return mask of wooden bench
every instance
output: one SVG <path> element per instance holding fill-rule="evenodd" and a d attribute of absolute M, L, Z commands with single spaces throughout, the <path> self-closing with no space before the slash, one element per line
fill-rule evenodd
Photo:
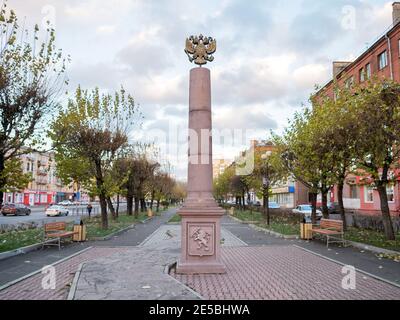
<path fill-rule="evenodd" d="M 343 227 L 343 221 L 337 220 L 321 219 L 320 225 L 314 225 L 311 231 L 313 235 L 314 233 L 319 234 L 323 236 L 326 236 L 327 240 L 327 247 L 329 247 L 329 243 L 341 243 L 345 246 L 344 232 Z M 335 239 L 339 238 L 339 240 L 331 240 L 331 238 Z"/>
<path fill-rule="evenodd" d="M 44 229 L 43 244 L 42 249 L 46 245 L 54 245 L 58 246 L 60 251 L 61 245 L 61 239 L 70 238 L 71 238 L 76 234 L 79 232 L 67 231 L 66 229 L 67 225 L 66 222 L 55 222 L 53 223 L 48 223 L 44 225 Z M 55 242 L 56 240 L 57 242 L 56 244 L 52 244 L 51 242 Z"/>

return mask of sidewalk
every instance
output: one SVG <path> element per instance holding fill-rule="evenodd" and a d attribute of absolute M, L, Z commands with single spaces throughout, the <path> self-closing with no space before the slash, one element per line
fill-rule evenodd
<path fill-rule="evenodd" d="M 162 214 L 162 216 L 156 216 L 151 220 L 143 224 L 138 224 L 132 229 L 122 234 L 107 241 L 103 241 L 79 243 L 73 243 L 66 246 L 60 250 L 54 247 L 43 250 L 34 251 L 27 254 L 17 256 L 4 260 L 0 260 L 0 287 L 4 284 L 24 276 L 71 255 L 91 246 L 99 247 L 110 246 L 135 246 L 139 244 L 162 225 L 167 222 L 175 213 L 175 209 L 170 209 Z"/>
<path fill-rule="evenodd" d="M 224 216 L 222 224 L 225 228 L 233 233 L 250 246 L 255 246 L 276 245 L 280 246 L 295 245 L 321 255 L 327 258 L 335 260 L 342 264 L 354 266 L 356 268 L 400 285 L 400 263 L 392 260 L 379 258 L 373 253 L 351 247 L 343 248 L 332 244 L 328 250 L 324 242 L 320 241 L 287 240 L 267 234 L 261 231 L 257 231 L 248 225 L 239 223 L 227 216 Z"/>
<path fill-rule="evenodd" d="M 332 299 L 400 299 L 400 289 L 366 274 L 357 272 L 357 284 L 360 291 L 345 294 L 339 286 L 343 277 L 341 263 L 355 267 L 392 282 L 400 283 L 400 264 L 391 260 L 380 259 L 367 252 L 360 252 L 352 248 L 339 248 L 333 246 L 328 250 L 322 242 L 307 242 L 299 240 L 285 240 L 255 230 L 249 226 L 224 217 L 222 223 L 222 236 L 225 241 L 223 249 L 223 258 L 228 268 L 228 274 L 219 276 L 204 276 L 190 277 L 174 275 L 180 283 L 164 273 L 164 268 L 178 260 L 180 249 L 180 225 L 165 225 L 177 210 L 172 209 L 150 221 L 109 240 L 105 241 L 69 245 L 60 251 L 56 249 L 47 249 L 0 261 L 0 280 L 2 284 L 11 281 L 91 246 L 92 248 L 60 263 L 56 267 L 58 277 L 57 290 L 43 292 L 40 280 L 44 277 L 40 273 L 30 277 L 0 292 L 0 299 L 66 299 L 71 283 L 80 264 L 83 263 L 82 272 L 77 283 L 75 298 L 80 299 L 196 299 L 200 296 L 205 299 L 303 299 L 309 297 L 320 299 L 326 296 Z M 305 295 L 302 286 L 305 290 L 313 293 Z M 136 293 L 132 293 L 132 288 L 136 288 Z M 336 260 L 331 261 L 323 257 Z"/>

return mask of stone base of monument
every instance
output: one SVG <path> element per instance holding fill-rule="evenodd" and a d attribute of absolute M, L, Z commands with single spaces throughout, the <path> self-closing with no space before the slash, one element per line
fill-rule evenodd
<path fill-rule="evenodd" d="M 181 274 L 221 274 L 226 272 L 226 268 L 221 261 L 221 254 L 220 250 L 221 246 L 219 242 L 221 238 L 220 232 L 221 228 L 220 223 L 221 218 L 224 214 L 224 211 L 216 206 L 210 207 L 198 208 L 183 207 L 178 214 L 182 217 L 182 242 L 182 252 L 181 257 L 177 264 L 176 273 Z"/>

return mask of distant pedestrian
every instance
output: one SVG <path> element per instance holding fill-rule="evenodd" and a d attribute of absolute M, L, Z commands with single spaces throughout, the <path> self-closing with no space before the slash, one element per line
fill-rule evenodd
<path fill-rule="evenodd" d="M 93 208 L 91 204 L 89 203 L 87 206 L 87 210 L 89 217 L 90 219 L 91 217 L 92 208 Z"/>

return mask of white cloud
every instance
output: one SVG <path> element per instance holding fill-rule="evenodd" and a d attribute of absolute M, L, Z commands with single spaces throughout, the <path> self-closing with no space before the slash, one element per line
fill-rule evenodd
<path fill-rule="evenodd" d="M 101 35 L 109 35 L 114 33 L 116 29 L 116 26 L 114 25 L 102 25 L 98 27 L 97 26 L 96 32 Z"/>
<path fill-rule="evenodd" d="M 314 85 L 322 83 L 328 79 L 330 74 L 330 71 L 326 65 L 318 64 L 307 64 L 309 65 L 302 66 L 298 68 L 293 71 L 292 75 L 294 82 L 298 88 L 305 90 L 311 90 Z"/>

